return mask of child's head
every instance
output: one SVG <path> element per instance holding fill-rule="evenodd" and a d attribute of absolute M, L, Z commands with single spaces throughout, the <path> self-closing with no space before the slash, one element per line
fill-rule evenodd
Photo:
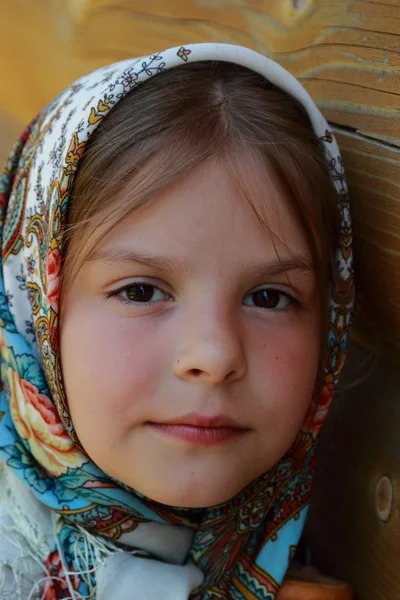
<path fill-rule="evenodd" d="M 192 598 L 275 597 L 303 527 L 315 466 L 315 442 L 333 396 L 345 356 L 352 301 L 351 221 L 339 150 L 323 116 L 299 83 L 283 68 L 249 49 L 218 44 L 174 48 L 137 60 L 127 60 L 89 74 L 65 90 L 34 119 L 14 147 L 0 181 L 0 232 L 2 236 L 2 268 L 0 272 L 1 372 L 5 393 L 0 392 L 0 456 L 42 504 L 61 516 L 57 523 L 57 547 L 47 560 L 52 569 L 59 550 L 74 577 L 71 586 L 84 597 L 95 588 L 101 542 L 88 553 L 85 530 L 120 543 L 119 551 L 148 549 L 151 537 L 153 557 L 172 563 L 186 560 L 197 567 L 197 582 L 189 585 Z"/>
<path fill-rule="evenodd" d="M 323 149 L 301 104 L 254 72 L 235 64 L 204 62 L 172 69 L 153 78 L 120 101 L 96 130 L 79 165 L 69 211 L 70 235 L 65 253 L 61 337 L 61 359 L 70 413 L 80 442 L 94 462 L 109 475 L 160 503 L 185 506 L 209 506 L 226 501 L 275 464 L 290 447 L 302 423 L 316 383 L 327 310 L 328 284 L 335 268 L 334 255 L 337 240 L 335 197 Z M 234 429 L 199 429 L 165 426 L 166 422 L 197 424 L 234 425 Z"/>

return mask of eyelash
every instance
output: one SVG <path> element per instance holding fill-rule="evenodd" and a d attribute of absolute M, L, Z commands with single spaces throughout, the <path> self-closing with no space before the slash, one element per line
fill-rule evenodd
<path fill-rule="evenodd" d="M 260 292 L 267 292 L 267 294 L 276 293 L 280 299 L 283 297 L 287 299 L 288 303 L 287 306 L 279 308 L 277 307 L 267 307 L 253 306 L 253 308 L 257 308 L 261 310 L 270 311 L 281 313 L 284 312 L 288 312 L 292 310 L 296 307 L 300 307 L 301 305 L 300 301 L 293 295 L 276 287 L 269 287 L 265 286 L 260 288 L 253 291 L 244 298 L 254 297 L 254 295 Z M 243 302 L 243 304 L 248 305 Z"/>
<path fill-rule="evenodd" d="M 138 281 L 124 286 L 105 295 L 105 299 L 115 298 L 122 304 L 129 306 L 140 306 L 145 307 L 155 303 L 171 300 L 171 296 L 161 288 L 154 284 L 143 281 Z M 262 310 L 271 311 L 282 313 L 292 311 L 296 306 L 301 308 L 301 302 L 293 295 L 276 287 L 268 287 L 264 286 L 251 292 L 250 294 L 247 294 L 245 298 L 253 296 L 257 293 L 265 291 L 278 293 L 280 297 L 285 297 L 288 301 L 288 305 L 283 308 L 270 307 L 268 308 L 253 306 L 253 308 L 258 308 Z M 144 302 L 136 301 L 125 298 L 122 294 L 131 288 L 137 288 L 141 286 L 152 289 L 154 295 L 154 291 L 157 290 L 163 294 L 168 299 Z M 244 303 L 245 307 L 250 305 Z"/>
<path fill-rule="evenodd" d="M 154 301 L 142 302 L 130 300 L 123 297 L 122 294 L 131 288 L 137 288 L 141 286 L 149 288 L 160 291 L 164 296 L 168 296 L 167 292 L 166 292 L 159 287 L 154 284 L 143 281 L 136 281 L 138 282 L 131 283 L 107 294 L 105 299 L 116 298 L 120 302 L 128 306 L 148 306 L 154 303 Z"/>

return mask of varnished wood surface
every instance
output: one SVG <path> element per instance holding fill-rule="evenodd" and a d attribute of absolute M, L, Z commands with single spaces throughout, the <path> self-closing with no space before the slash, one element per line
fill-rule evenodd
<path fill-rule="evenodd" d="M 22 127 L 19 123 L 11 119 L 6 117 L 0 112 L 0 155 L 1 159 L 5 158 L 10 150 L 11 146 L 20 134 Z"/>
<path fill-rule="evenodd" d="M 0 62 L 2 77 L 0 82 L 1 106 L 6 115 L 26 121 L 62 88 L 76 77 L 103 64 L 185 42 L 216 41 L 245 44 L 272 57 L 300 78 L 333 121 L 359 130 L 365 134 L 398 144 L 400 123 L 398 107 L 400 56 L 400 6 L 397 0 L 376 2 L 369 0 L 194 0 L 183 2 L 176 0 L 93 0 L 1 0 L 2 26 Z"/>
<path fill-rule="evenodd" d="M 352 347 L 347 366 L 348 384 L 354 383 L 354 374 L 358 373 L 362 379 L 358 384 L 346 390 L 335 400 L 322 433 L 319 451 L 319 466 L 305 536 L 311 546 L 311 560 L 323 572 L 351 583 L 357 594 L 357 600 L 400 600 L 400 404 L 399 400 L 400 374 L 397 368 L 376 360 L 363 349 Z M 379 486 L 382 481 L 387 485 Z"/>

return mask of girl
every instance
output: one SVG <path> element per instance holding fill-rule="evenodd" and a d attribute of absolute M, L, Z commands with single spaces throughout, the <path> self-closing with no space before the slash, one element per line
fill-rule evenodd
<path fill-rule="evenodd" d="M 198 44 L 178 48 L 103 68 L 74 83 L 36 117 L 17 142 L 3 172 L 0 191 L 2 220 L 1 347 L 3 391 L 0 402 L 0 433 L 2 526 L 0 597 L 56 599 L 60 598 L 208 600 L 275 599 L 302 532 L 315 468 L 315 445 L 343 365 L 353 295 L 351 229 L 345 179 L 336 142 L 324 118 L 301 85 L 283 68 L 249 49 L 221 44 Z"/>

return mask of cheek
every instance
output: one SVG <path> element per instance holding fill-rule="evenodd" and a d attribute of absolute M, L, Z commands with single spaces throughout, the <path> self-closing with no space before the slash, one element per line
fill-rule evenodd
<path fill-rule="evenodd" d="M 61 345 L 62 369 L 71 416 L 77 429 L 84 418 L 88 423 L 92 418 L 99 422 L 107 422 L 111 415 L 113 422 L 125 427 L 130 425 L 139 407 L 143 410 L 143 404 L 154 396 L 168 367 L 166 362 L 168 339 L 164 340 L 161 331 L 144 319 L 119 319 L 92 311 L 84 316 L 76 314 L 65 320 L 62 328 Z"/>
<path fill-rule="evenodd" d="M 301 426 L 304 415 L 313 393 L 317 377 L 320 351 L 320 333 L 318 323 L 312 322 L 308 323 L 300 322 L 292 326 L 266 332 L 261 329 L 253 332 L 251 345 L 253 350 L 250 366 L 253 374 L 253 380 L 257 382 L 260 418 L 269 423 L 268 428 L 271 432 L 271 423 L 275 423 L 277 432 L 296 430 Z"/>

